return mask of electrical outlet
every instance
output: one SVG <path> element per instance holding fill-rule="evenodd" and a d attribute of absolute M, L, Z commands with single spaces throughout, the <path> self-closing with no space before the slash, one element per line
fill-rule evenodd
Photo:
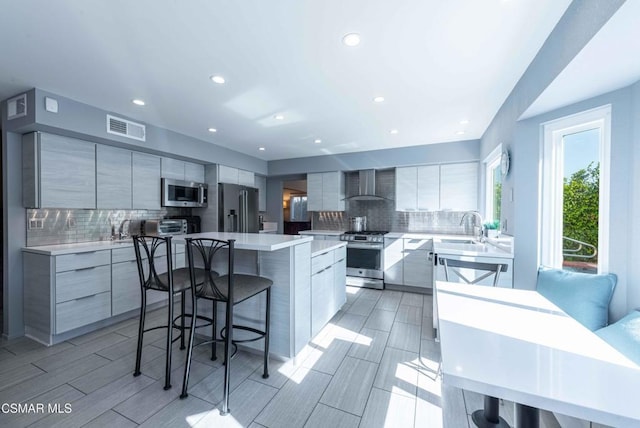
<path fill-rule="evenodd" d="M 66 222 L 67 226 L 67 228 L 72 229 L 76 228 L 77 222 L 76 224 L 76 219 L 72 217 L 68 217 Z"/>
<path fill-rule="evenodd" d="M 29 220 L 29 229 L 32 230 L 43 229 L 44 225 L 44 219 L 40 218 L 33 218 Z"/>

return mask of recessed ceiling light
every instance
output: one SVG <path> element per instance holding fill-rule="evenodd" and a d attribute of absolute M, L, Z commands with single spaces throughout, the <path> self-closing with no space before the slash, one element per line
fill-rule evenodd
<path fill-rule="evenodd" d="M 144 106 L 145 104 L 145 102 L 143 100 L 139 99 L 133 99 L 132 102 L 136 105 L 140 106 Z"/>
<path fill-rule="evenodd" d="M 350 47 L 354 47 L 360 44 L 361 38 L 360 40 L 360 35 L 356 33 L 349 33 L 344 36 L 342 40 L 343 44 Z"/>
<path fill-rule="evenodd" d="M 208 128 L 208 131 L 212 133 L 216 133 L 217 131 L 217 129 L 215 128 Z"/>
<path fill-rule="evenodd" d="M 284 120 L 284 116 L 280 114 L 276 115 L 273 117 L 277 120 Z"/>
<path fill-rule="evenodd" d="M 315 139 L 314 142 L 315 144 L 319 144 L 323 141 L 320 139 Z"/>
<path fill-rule="evenodd" d="M 261 151 L 265 151 L 265 147 L 259 147 L 260 152 Z"/>
<path fill-rule="evenodd" d="M 465 131 L 458 131 L 457 130 L 456 135 L 461 135 L 465 134 Z"/>
<path fill-rule="evenodd" d="M 460 123 L 460 125 L 465 125 L 469 123 L 469 120 L 462 120 L 458 123 Z"/>
<path fill-rule="evenodd" d="M 225 78 L 219 75 L 213 75 L 209 78 L 215 83 L 220 84 L 224 84 L 225 82 Z"/>
<path fill-rule="evenodd" d="M 384 97 L 380 96 L 376 96 L 373 100 L 374 102 L 379 103 L 383 102 L 385 99 Z"/>
<path fill-rule="evenodd" d="M 398 134 L 398 130 L 396 129 L 392 129 L 388 132 L 391 134 Z"/>

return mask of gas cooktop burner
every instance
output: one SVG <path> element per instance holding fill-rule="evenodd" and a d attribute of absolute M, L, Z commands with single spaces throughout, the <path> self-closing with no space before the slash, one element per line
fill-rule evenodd
<path fill-rule="evenodd" d="M 346 231 L 348 232 L 344 232 L 344 234 L 353 235 L 383 235 L 388 233 L 388 231 L 362 231 L 358 232 L 352 231 Z"/>

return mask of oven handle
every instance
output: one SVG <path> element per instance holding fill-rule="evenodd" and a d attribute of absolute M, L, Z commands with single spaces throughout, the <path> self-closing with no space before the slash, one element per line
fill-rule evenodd
<path fill-rule="evenodd" d="M 382 250 L 384 246 L 382 245 L 384 244 L 376 244 L 378 243 L 373 244 L 357 243 L 352 243 L 350 242 L 347 244 L 347 248 L 362 249 L 378 250 Z"/>

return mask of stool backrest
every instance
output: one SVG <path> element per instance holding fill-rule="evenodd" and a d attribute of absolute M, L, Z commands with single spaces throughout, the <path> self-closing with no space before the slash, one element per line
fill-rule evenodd
<path fill-rule="evenodd" d="M 233 301 L 234 257 L 234 248 L 235 240 L 221 240 L 209 238 L 186 238 L 188 263 L 189 267 L 192 287 L 197 294 L 204 294 L 213 299 L 223 301 Z M 227 290 L 221 290 L 216 284 L 215 279 L 220 276 L 215 267 L 225 263 L 226 262 L 227 277 L 228 285 Z M 204 279 L 199 282 L 198 270 L 205 270 Z"/>
<path fill-rule="evenodd" d="M 173 293 L 173 272 L 171 236 L 164 237 L 139 235 L 132 235 L 133 240 L 141 287 L 145 289 L 165 290 Z M 164 273 L 164 266 L 161 267 L 156 265 L 157 261 L 156 259 L 161 253 L 165 249 L 166 267 L 168 273 L 164 279 L 160 278 L 160 274 Z"/>
<path fill-rule="evenodd" d="M 497 285 L 499 278 L 501 272 L 507 272 L 508 264 L 479 262 L 473 261 L 467 261 L 442 257 L 438 257 L 439 264 L 444 266 L 445 280 L 449 282 L 450 274 L 454 274 L 467 284 L 476 284 L 478 283 L 486 278 L 493 276 L 493 281 L 492 285 L 495 287 Z M 474 278 L 467 278 L 460 269 L 466 269 L 485 272 Z"/>

